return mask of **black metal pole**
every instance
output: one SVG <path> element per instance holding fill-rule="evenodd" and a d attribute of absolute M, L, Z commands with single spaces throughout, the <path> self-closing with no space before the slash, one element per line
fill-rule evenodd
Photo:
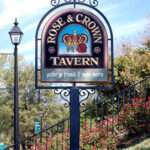
<path fill-rule="evenodd" d="M 19 150 L 19 144 L 20 146 L 19 142 L 20 144 L 19 138 L 20 140 L 19 135 L 19 107 L 18 92 L 18 53 L 17 44 L 15 44 L 14 53 L 14 150 Z"/>
<path fill-rule="evenodd" d="M 41 100 L 41 97 L 40 88 L 38 91 L 38 101 L 40 104 Z"/>
<path fill-rule="evenodd" d="M 72 89 L 71 87 L 70 94 L 70 150 L 79 150 L 80 130 L 80 110 L 79 95 L 79 89 L 75 87 L 73 87 Z"/>
<path fill-rule="evenodd" d="M 40 143 L 42 143 L 42 139 L 43 133 L 42 134 L 43 121 L 43 113 L 40 117 L 41 128 L 40 135 Z"/>

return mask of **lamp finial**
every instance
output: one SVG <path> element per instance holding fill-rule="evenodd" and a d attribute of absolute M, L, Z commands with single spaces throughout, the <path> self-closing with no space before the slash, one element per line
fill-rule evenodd
<path fill-rule="evenodd" d="M 17 18 L 15 18 L 15 20 L 14 25 L 17 26 L 18 24 Z"/>

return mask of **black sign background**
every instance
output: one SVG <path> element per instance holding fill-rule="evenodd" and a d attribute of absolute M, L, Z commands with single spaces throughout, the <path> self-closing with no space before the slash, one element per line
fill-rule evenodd
<path fill-rule="evenodd" d="M 52 20 L 48 21 L 47 26 L 46 24 L 47 28 L 43 30 L 45 30 L 45 31 L 43 35 L 44 37 L 44 41 L 42 41 L 43 45 L 42 44 L 42 49 L 44 52 L 44 68 L 48 69 L 53 68 L 64 68 L 64 66 L 53 66 L 52 63 L 52 59 L 50 62 L 50 58 L 53 57 L 61 57 L 59 58 L 72 57 L 72 58 L 77 57 L 84 58 L 84 57 L 88 58 L 92 57 L 94 58 L 98 57 L 100 61 L 98 66 L 65 66 L 65 68 L 106 68 L 107 64 L 107 50 L 108 48 L 106 47 L 107 43 L 107 34 L 105 28 L 99 19 L 94 15 L 93 14 L 86 11 L 79 11 L 75 10 L 77 11 L 67 11 L 57 16 Z M 58 38 L 57 38 L 59 34 L 63 28 L 61 28 L 58 32 L 56 36 L 56 44 L 50 43 L 52 44 L 47 43 L 47 40 L 46 40 L 49 35 L 48 33 L 51 28 L 52 28 L 52 24 L 60 17 L 63 18 L 63 19 L 66 23 L 64 27 L 70 24 L 72 24 L 67 22 L 67 16 L 70 15 L 72 15 L 74 19 L 77 13 L 81 13 L 84 15 L 88 16 L 91 20 L 96 22 L 97 26 L 99 26 L 99 30 L 100 29 L 102 34 L 102 38 L 101 43 L 94 43 L 93 40 L 94 42 L 93 36 L 89 29 L 83 24 L 81 25 L 88 29 L 91 34 L 92 44 L 91 42 L 92 49 L 91 47 L 92 51 L 91 56 L 72 56 L 68 55 L 62 56 L 58 56 Z M 101 52 L 97 53 L 93 50 L 98 47 L 101 50 L 99 51 Z M 54 48 L 54 52 L 52 53 L 49 52 L 49 51 L 52 46 Z M 75 21 L 73 24 L 77 24 Z"/>

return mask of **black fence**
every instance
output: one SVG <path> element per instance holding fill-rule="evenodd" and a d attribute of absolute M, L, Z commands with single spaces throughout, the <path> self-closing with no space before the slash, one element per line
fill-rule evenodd
<path fill-rule="evenodd" d="M 104 94 L 100 93 L 98 97 L 93 101 L 85 104 L 83 108 L 81 105 L 80 122 L 80 150 L 101 150 L 110 149 L 110 150 L 122 148 L 128 146 L 125 141 L 126 141 L 131 137 L 143 135 L 143 134 L 148 135 L 150 132 L 150 77 L 148 77 L 143 80 L 115 94 L 107 96 Z M 20 149 L 27 150 L 69 150 L 70 132 L 70 123 L 69 119 L 65 119 L 50 127 L 43 129 L 39 135 L 34 135 L 26 140 L 24 146 Z M 9 147 L 8 150 L 12 150 Z"/>

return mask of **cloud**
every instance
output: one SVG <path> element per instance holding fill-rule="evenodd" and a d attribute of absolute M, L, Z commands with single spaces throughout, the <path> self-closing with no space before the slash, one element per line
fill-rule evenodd
<path fill-rule="evenodd" d="M 29 41 L 25 43 L 19 45 L 18 48 L 18 53 L 21 55 L 29 55 L 29 54 L 33 55 L 35 50 L 35 42 L 36 41 L 32 40 L 30 41 Z M 12 48 L 7 47 L 9 48 L 2 48 L 0 49 L 0 53 L 7 53 L 5 54 L 10 53 L 8 54 L 12 53 L 13 55 L 14 50 L 13 46 Z"/>
<path fill-rule="evenodd" d="M 34 54 L 30 54 L 28 55 L 24 55 L 24 57 L 27 63 L 34 63 L 35 59 L 35 55 Z"/>
<path fill-rule="evenodd" d="M 11 24 L 15 17 L 16 17 L 20 18 L 23 25 L 23 29 L 22 31 L 24 32 L 26 40 L 28 40 L 25 44 L 23 39 L 22 43 L 19 46 L 19 54 L 24 55 L 26 59 L 33 62 L 34 54 L 35 49 L 34 36 L 32 35 L 36 28 L 38 24 L 38 20 L 37 23 L 35 17 L 42 15 L 43 7 L 46 11 L 49 9 L 50 5 L 50 0 L 39 0 L 41 1 L 33 0 L 0 0 L 0 28 L 4 31 L 6 30 L 2 29 L 7 25 L 13 25 Z M 123 1 L 111 0 L 109 3 L 105 1 L 99 5 L 99 9 L 104 13 L 110 22 L 112 26 L 114 33 L 115 40 L 117 39 L 120 43 L 120 39 L 126 37 L 126 38 L 129 36 L 133 38 L 133 36 L 144 31 L 146 26 L 148 22 L 148 19 L 146 18 L 139 20 L 131 22 L 124 22 L 124 25 L 122 22 L 121 18 L 123 18 L 123 13 L 119 10 L 123 10 L 123 8 L 128 6 L 129 8 L 129 3 L 125 1 Z M 13 52 L 13 48 L 11 43 L 9 47 L 8 42 L 3 42 L 4 40 L 2 39 L 1 47 L 7 47 L 5 48 L 0 48 L 0 52 L 6 52 L 11 53 Z M 43 15 L 45 13 L 44 9 Z M 116 25 L 114 24 L 119 23 Z M 125 3 L 124 5 L 122 4 Z"/>
<path fill-rule="evenodd" d="M 35 54 L 34 41 L 30 41 L 32 42 L 28 42 L 24 44 L 18 46 L 18 54 L 24 57 L 27 63 L 33 63 L 34 62 Z M 0 55 L 4 54 L 5 56 L 5 54 L 12 55 L 13 57 L 14 50 L 13 46 L 12 48 L 1 48 L 0 51 Z"/>
<path fill-rule="evenodd" d="M 27 32 L 34 29 L 35 30 L 37 28 L 38 22 L 33 22 L 35 23 L 30 24 L 23 29 L 24 32 Z"/>
<path fill-rule="evenodd" d="M 27 42 L 23 44 L 20 44 L 19 47 L 19 53 L 22 54 L 34 53 L 35 47 L 35 42 L 36 41 L 32 40 Z"/>
<path fill-rule="evenodd" d="M 144 32 L 145 29 L 148 24 L 148 19 L 146 18 L 138 20 L 137 21 L 123 24 L 118 25 L 112 28 L 114 28 L 114 35 L 118 38 L 123 37 L 127 36 L 126 37 L 134 34 L 135 35 L 139 34 L 140 32 Z"/>
<path fill-rule="evenodd" d="M 0 48 L 0 53 L 3 54 L 13 54 L 14 49 L 12 48 Z"/>
<path fill-rule="evenodd" d="M 3 8 L 0 12 L 0 20 L 3 20 L 0 23 L 0 29 L 11 23 L 13 20 L 14 22 L 15 17 L 23 19 L 23 17 L 27 17 L 25 16 L 31 17 L 35 14 L 36 15 L 44 8 L 49 8 L 50 6 L 50 0 L 39 0 L 41 1 L 33 0 L 4 0 L 0 3 Z M 110 5 L 103 7 L 103 5 L 101 6 L 102 11 L 107 12 L 113 12 L 111 11 L 118 7 L 120 3 L 115 3 L 114 5 Z M 33 28 L 31 27 L 31 25 L 29 29 Z"/>
<path fill-rule="evenodd" d="M 19 1 L 15 0 L 6 0 L 4 1 L 3 2 L 4 8 L 2 12 L 0 14 L 0 20 L 1 20 L 0 24 L 0 28 L 2 28 L 7 25 L 10 24 L 15 17 L 20 18 L 20 17 L 29 16 L 33 15 L 35 12 L 37 16 L 38 11 L 46 7 L 48 7 L 47 4 L 49 4 L 49 0 L 39 1 L 37 3 L 37 0 L 23 0 Z"/>
<path fill-rule="evenodd" d="M 118 3 L 112 3 L 114 4 L 110 3 L 111 4 L 105 3 L 99 6 L 102 13 L 103 12 L 107 12 L 105 13 L 111 12 L 111 15 L 114 11 L 113 10 L 117 9 L 119 6 L 120 8 L 121 2 L 116 2 Z"/>

